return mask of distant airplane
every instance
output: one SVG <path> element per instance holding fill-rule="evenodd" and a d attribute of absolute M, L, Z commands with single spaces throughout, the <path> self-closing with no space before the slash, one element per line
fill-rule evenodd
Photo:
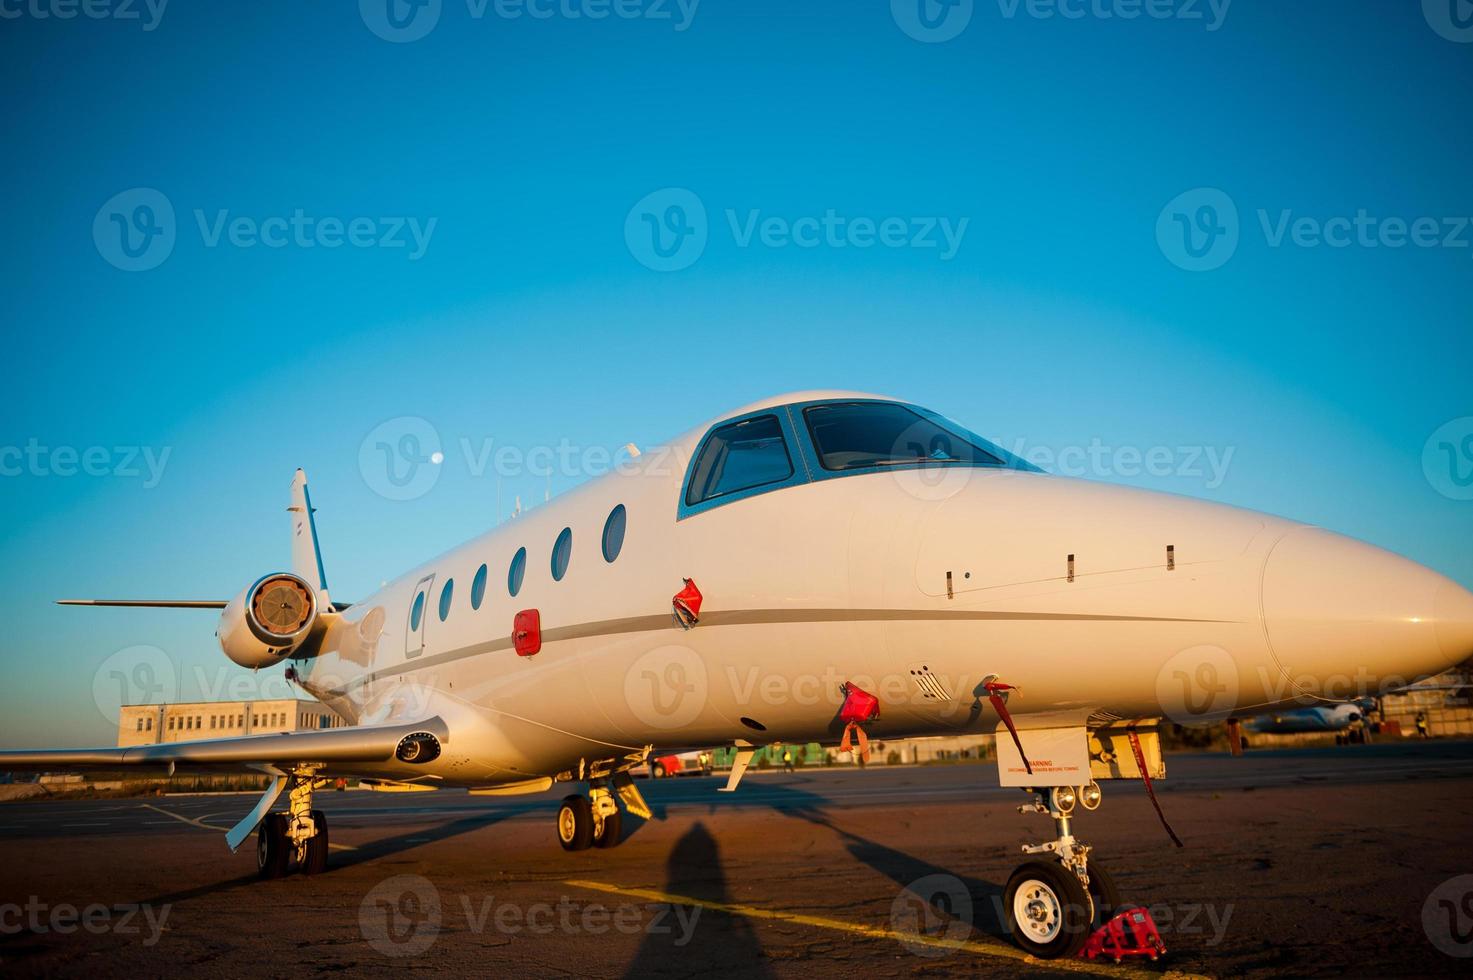
<path fill-rule="evenodd" d="M 255 830 L 261 875 L 326 869 L 328 832 L 313 791 L 340 776 L 396 788 L 458 786 L 485 793 L 535 793 L 562 782 L 583 788 L 562 801 L 554 826 L 567 850 L 620 843 L 622 812 L 650 815 L 628 774 L 650 759 L 688 748 L 725 745 L 739 749 L 727 789 L 736 787 L 757 745 L 867 739 L 977 732 L 997 734 L 1000 782 L 1036 793 L 1031 809 L 1054 819 L 1056 838 L 1033 847 L 1005 887 L 1004 916 L 1018 946 L 1042 958 L 1074 954 L 1117 896 L 1108 874 L 1071 827 L 1077 812 L 1101 805 L 1100 780 L 1163 777 L 1158 720 L 1245 717 L 1358 677 L 1370 693 L 1442 670 L 1473 655 L 1473 593 L 1420 565 L 1364 543 L 1274 516 L 1160 493 L 1048 475 L 942 416 L 894 399 L 828 390 L 769 398 L 723 416 L 396 578 L 352 605 L 330 599 L 304 473 L 292 480 L 292 570 L 263 575 L 228 602 L 82 600 L 94 604 L 221 607 L 218 640 L 230 660 L 253 669 L 288 663 L 297 683 L 357 727 L 122 748 L 0 752 L 0 769 L 140 766 L 271 773 L 272 787 L 226 837 L 233 849 Z"/>

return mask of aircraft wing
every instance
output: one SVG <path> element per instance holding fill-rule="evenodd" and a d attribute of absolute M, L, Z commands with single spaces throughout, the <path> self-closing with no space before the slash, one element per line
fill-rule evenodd
<path fill-rule="evenodd" d="M 225 772 L 272 772 L 306 764 L 318 764 L 337 774 L 351 775 L 394 763 L 399 746 L 410 736 L 428 732 L 441 742 L 448 741 L 448 730 L 443 720 L 438 717 L 407 725 L 338 729 L 153 744 L 115 748 L 0 751 L 0 771 L 112 769 L 151 766 Z"/>

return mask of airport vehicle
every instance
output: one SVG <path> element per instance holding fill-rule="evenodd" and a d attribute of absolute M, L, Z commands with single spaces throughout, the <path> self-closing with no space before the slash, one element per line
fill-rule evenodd
<path fill-rule="evenodd" d="M 1350 729 L 1355 722 L 1364 721 L 1367 712 L 1375 707 L 1372 699 L 1359 699 L 1348 702 L 1304 707 L 1261 715 L 1246 722 L 1245 726 L 1249 731 L 1265 734 L 1341 733 Z"/>
<path fill-rule="evenodd" d="M 226 837 L 233 849 L 255 831 L 261 874 L 324 870 L 327 830 L 313 791 L 337 775 L 395 787 L 465 786 L 475 793 L 538 792 L 563 782 L 575 788 L 556 813 L 557 840 L 568 850 L 618 845 L 623 811 L 649 814 L 628 774 L 649 759 L 691 745 L 731 745 L 739 749 L 726 788 L 735 790 L 757 745 L 995 731 L 1001 782 L 1035 794 L 1024 810 L 1049 815 L 1056 831 L 1009 880 L 1003 907 L 1016 943 L 1042 958 L 1074 954 L 1118 896 L 1091 848 L 1074 836 L 1074 820 L 1102 804 L 1101 782 L 1165 775 L 1155 725 L 1162 719 L 1203 722 L 1258 713 L 1357 682 L 1365 694 L 1437 672 L 1473 654 L 1473 593 L 1423 566 L 1367 544 L 1279 517 L 1171 495 L 1049 475 L 939 414 L 892 398 L 821 390 L 769 398 L 726 414 L 408 572 L 349 605 L 330 598 L 304 473 L 291 483 L 292 569 L 261 576 L 230 601 L 75 600 L 85 603 L 219 608 L 218 640 L 230 660 L 255 670 L 286 666 L 298 685 L 352 723 L 345 729 L 92 750 L 0 752 L 0 769 L 131 765 L 268 771 L 276 778 L 259 803 Z"/>

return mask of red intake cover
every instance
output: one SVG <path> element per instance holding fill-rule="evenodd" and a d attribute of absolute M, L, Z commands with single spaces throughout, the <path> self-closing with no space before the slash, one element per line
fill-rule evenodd
<path fill-rule="evenodd" d="M 846 724 L 853 723 L 863 724 L 879 718 L 879 703 L 876 697 L 860 689 L 851 682 L 845 685 L 846 695 L 840 713 L 840 721 Z"/>
<path fill-rule="evenodd" d="M 541 649 L 540 616 L 538 609 L 528 609 L 516 613 L 514 620 L 513 638 L 516 654 L 525 657 L 537 654 Z"/>

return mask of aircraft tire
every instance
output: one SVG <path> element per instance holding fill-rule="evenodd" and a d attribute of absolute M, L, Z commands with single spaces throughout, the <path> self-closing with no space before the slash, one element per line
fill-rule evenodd
<path fill-rule="evenodd" d="M 313 875 L 325 872 L 328 866 L 329 843 L 328 826 L 325 814 L 320 810 L 313 810 L 311 815 L 318 832 L 306 843 L 306 857 L 301 869 L 304 874 Z"/>
<path fill-rule="evenodd" d="M 559 843 L 566 851 L 577 851 L 586 849 L 591 845 L 593 836 L 593 823 L 590 803 L 587 797 L 580 795 L 570 795 L 563 800 L 559 809 L 557 820 L 557 827 Z"/>
<path fill-rule="evenodd" d="M 268 813 L 257 828 L 257 850 L 258 876 L 264 880 L 280 878 L 285 876 L 289 869 L 290 848 L 287 836 L 287 819 L 285 814 L 277 813 Z"/>
<path fill-rule="evenodd" d="M 601 832 L 593 836 L 593 841 L 594 846 L 605 849 L 614 847 L 622 842 L 622 812 L 617 811 L 605 817 Z"/>
<path fill-rule="evenodd" d="M 1009 879 L 1004 892 L 1004 910 L 1007 927 L 1015 944 L 1028 953 L 1041 959 L 1051 959 L 1072 956 L 1082 948 L 1091 931 L 1092 903 L 1083 886 L 1073 873 L 1053 862 L 1027 862 L 1016 869 Z"/>

